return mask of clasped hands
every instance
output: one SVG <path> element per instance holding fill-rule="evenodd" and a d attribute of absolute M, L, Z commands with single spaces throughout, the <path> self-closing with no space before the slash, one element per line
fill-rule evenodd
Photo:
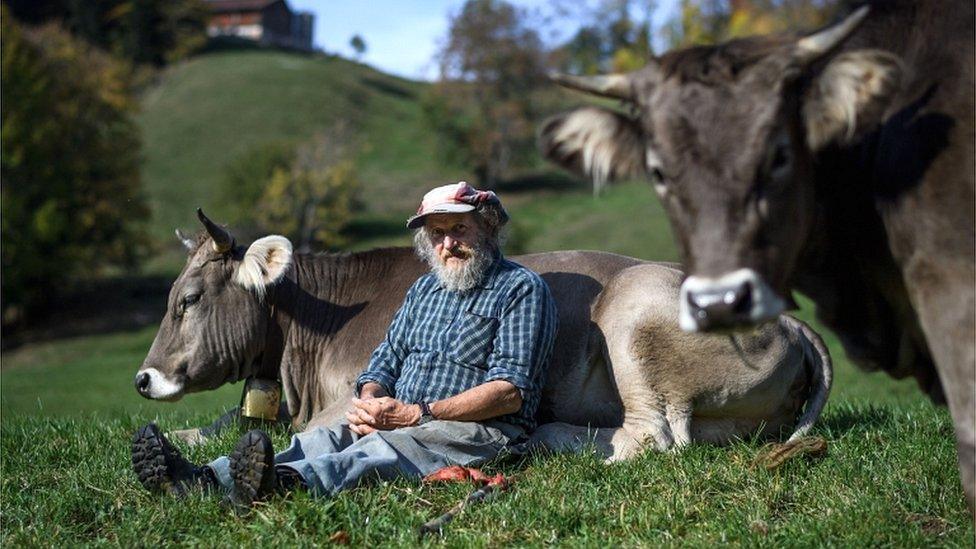
<path fill-rule="evenodd" d="M 421 417 L 420 405 L 408 404 L 387 396 L 363 399 L 357 398 L 352 399 L 352 407 L 346 414 L 350 429 L 362 437 L 378 430 L 390 430 L 402 427 L 417 425 Z"/>

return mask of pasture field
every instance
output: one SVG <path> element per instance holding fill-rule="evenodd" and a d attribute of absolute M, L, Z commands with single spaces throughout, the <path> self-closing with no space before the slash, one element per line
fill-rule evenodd
<path fill-rule="evenodd" d="M 718 543 L 767 546 L 972 546 L 973 530 L 959 485 L 948 413 L 925 402 L 911 386 L 855 371 L 839 360 L 837 389 L 815 433 L 828 439 L 828 452 L 822 459 L 798 459 L 771 473 L 749 467 L 759 445 L 748 441 L 728 447 L 693 446 L 677 454 L 646 453 L 631 462 L 607 466 L 594 456 L 534 456 L 487 467 L 515 476 L 514 489 L 496 500 L 467 511 L 430 544 L 451 546 L 526 545 L 712 545 Z M 163 543 L 202 545 L 318 545 L 343 530 L 354 545 L 416 543 L 415 527 L 450 507 L 471 489 L 456 485 L 424 486 L 408 480 L 370 484 L 327 501 L 301 494 L 273 500 L 240 517 L 214 498 L 198 494 L 184 501 L 154 497 L 142 490 L 129 467 L 129 436 L 140 425 L 153 419 L 167 429 L 203 424 L 237 400 L 239 385 L 175 404 L 140 402 L 129 381 L 154 332 L 150 330 L 47 345 L 44 349 L 6 356 L 2 376 L 2 540 L 3 546 L 99 544 L 148 546 Z M 189 458 L 203 462 L 231 450 L 238 433 L 228 433 L 215 442 L 188 451 Z M 287 444 L 287 432 L 274 432 L 276 448 Z"/>
<path fill-rule="evenodd" d="M 490 465 L 487 470 L 508 472 L 517 480 L 511 492 L 465 513 L 429 544 L 453 546 L 524 545 L 678 545 L 709 546 L 719 543 L 755 546 L 972 546 L 974 533 L 956 473 L 951 421 L 946 410 L 931 405 L 910 380 L 898 381 L 852 368 L 832 334 L 824 334 L 836 361 L 834 392 L 815 432 L 830 445 L 824 458 L 800 458 L 772 472 L 749 467 L 760 445 L 750 440 L 727 447 L 693 446 L 677 454 L 646 453 L 631 462 L 607 466 L 594 456 L 534 456 Z M 141 329 L 25 346 L 4 355 L 0 381 L 0 409 L 2 542 L 4 546 L 69 544 L 146 545 L 173 543 L 199 545 L 322 544 L 342 530 L 353 544 L 415 544 L 417 526 L 451 507 L 471 489 L 463 485 L 424 486 L 409 480 L 371 484 L 329 500 L 315 500 L 303 494 L 273 500 L 240 517 L 212 497 L 194 496 L 185 501 L 152 497 L 141 489 L 129 467 L 129 436 L 139 425 L 156 420 L 165 430 L 204 424 L 238 402 L 240 385 L 189 397 L 175 404 L 148 402 L 137 396 L 131 381 L 154 336 L 155 326 Z M 642 184 L 619 185 L 597 201 L 584 190 L 516 198 L 511 206 L 516 223 L 509 244 L 516 252 L 576 247 L 605 249 L 659 259 L 674 259 L 674 248 L 650 192 Z M 231 450 L 239 433 L 232 432 L 201 448 L 188 449 L 190 458 L 203 462 Z M 287 444 L 287 432 L 274 432 L 276 448 Z M 812 312 L 807 301 L 799 316 L 809 320 Z M 364 246 L 386 242 L 380 235 Z"/>
<path fill-rule="evenodd" d="M 427 544 L 450 546 L 671 546 L 675 545 L 973 547 L 974 532 L 956 471 L 951 419 L 945 409 L 931 405 L 912 382 L 859 371 L 846 360 L 835 337 L 821 330 L 835 358 L 835 390 L 814 433 L 829 441 L 826 456 L 793 460 L 772 473 L 749 465 L 761 445 L 750 440 L 722 448 L 696 445 L 674 454 L 647 453 L 627 463 L 606 466 L 592 454 L 564 456 L 535 455 L 486 466 L 515 477 L 513 490 L 492 502 L 470 509 Z M 371 484 L 324 501 L 301 494 L 273 500 L 240 517 L 213 497 L 195 495 L 181 502 L 144 493 L 130 469 L 129 440 L 135 428 L 154 420 L 165 430 L 203 425 L 239 402 L 240 384 L 188 397 L 175 404 L 148 402 L 137 395 L 131 381 L 157 330 L 134 323 L 109 333 L 29 344 L 3 354 L 0 375 L 0 542 L 4 547 L 70 545 L 153 546 L 322 545 L 343 531 L 352 545 L 416 545 L 416 527 L 451 507 L 472 489 L 461 485 L 424 486 L 409 480 Z M 143 98 L 144 179 L 153 213 L 151 235 L 163 243 L 148 271 L 174 277 L 183 258 L 172 234 L 173 227 L 196 228 L 193 209 L 203 205 L 216 221 L 230 221 L 233 213 L 222 210 L 214 189 L 225 165 L 263 140 L 308 140 L 318 128 L 340 118 L 352 118 L 364 134 L 361 177 L 373 200 L 350 225 L 351 250 L 410 242 L 402 223 L 426 187 L 466 173 L 437 159 L 435 141 L 422 124 L 419 97 L 424 85 L 392 77 L 341 59 L 256 50 L 213 52 L 169 68 Z M 647 184 L 622 184 L 593 200 L 588 187 L 554 174 L 532 174 L 498 189 L 513 217 L 507 247 L 509 254 L 561 249 L 598 249 L 658 260 L 677 260 L 665 217 Z M 186 451 L 191 459 L 203 462 L 230 451 L 240 433 L 231 431 L 209 444 Z M 275 447 L 284 448 L 289 433 L 274 431 Z M 812 318 L 810 303 L 801 299 L 803 320 Z"/>

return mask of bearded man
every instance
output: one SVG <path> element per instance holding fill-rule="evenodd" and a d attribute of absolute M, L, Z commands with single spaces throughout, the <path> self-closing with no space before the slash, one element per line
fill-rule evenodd
<path fill-rule="evenodd" d="M 498 233 L 509 217 L 496 195 L 461 182 L 433 189 L 425 195 L 416 215 L 407 220 L 407 227 L 415 230 L 416 253 L 430 265 L 431 272 L 419 278 L 409 290 L 383 341 L 373 353 L 368 366 L 357 380 L 356 397 L 342 422 L 294 435 L 289 448 L 275 456 L 269 436 L 258 429 L 245 434 L 231 454 L 200 468 L 185 460 L 152 424 L 139 431 L 133 441 L 133 465 L 140 479 L 165 479 L 143 484 L 152 491 L 171 491 L 170 485 L 229 488 L 233 502 L 246 506 L 274 493 L 301 487 L 324 497 L 354 486 L 365 477 L 423 476 L 448 465 L 475 466 L 517 447 L 535 426 L 535 415 L 556 330 L 556 311 L 548 287 L 537 274 L 501 256 Z"/>

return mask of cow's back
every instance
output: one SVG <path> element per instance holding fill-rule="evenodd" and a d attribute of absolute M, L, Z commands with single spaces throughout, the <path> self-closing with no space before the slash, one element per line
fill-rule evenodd
<path fill-rule="evenodd" d="M 318 292 L 307 292 L 305 305 L 299 313 L 306 318 L 296 321 L 282 366 L 282 376 L 292 415 L 299 425 L 316 416 L 315 423 L 326 423 L 343 412 L 357 377 L 368 364 L 370 355 L 383 339 L 395 313 L 402 304 L 407 290 L 428 268 L 409 248 L 391 248 L 336 257 L 307 258 L 306 286 L 311 278 L 324 287 Z M 568 381 L 570 375 L 586 375 L 589 371 L 578 368 L 587 351 L 591 305 L 610 278 L 622 269 L 640 263 L 637 259 L 610 253 L 589 251 L 560 251 L 509 257 L 514 261 L 540 274 L 550 287 L 559 316 L 559 327 L 548 379 Z"/>

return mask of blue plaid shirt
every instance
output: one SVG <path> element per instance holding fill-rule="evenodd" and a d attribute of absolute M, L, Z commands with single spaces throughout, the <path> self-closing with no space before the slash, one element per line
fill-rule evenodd
<path fill-rule="evenodd" d="M 404 303 L 393 319 L 386 338 L 372 354 L 368 368 L 358 378 L 357 395 L 366 382 L 378 383 L 392 396 L 406 403 L 432 402 L 450 397 L 491 380 L 506 380 L 520 389 L 523 404 L 518 412 L 496 418 L 532 430 L 535 426 L 534 416 L 539 404 L 546 366 L 550 356 L 556 331 L 557 315 L 548 287 L 538 275 L 518 264 L 500 257 L 492 264 L 479 287 L 463 293 L 445 290 L 433 273 L 424 274 L 408 291 Z"/>

